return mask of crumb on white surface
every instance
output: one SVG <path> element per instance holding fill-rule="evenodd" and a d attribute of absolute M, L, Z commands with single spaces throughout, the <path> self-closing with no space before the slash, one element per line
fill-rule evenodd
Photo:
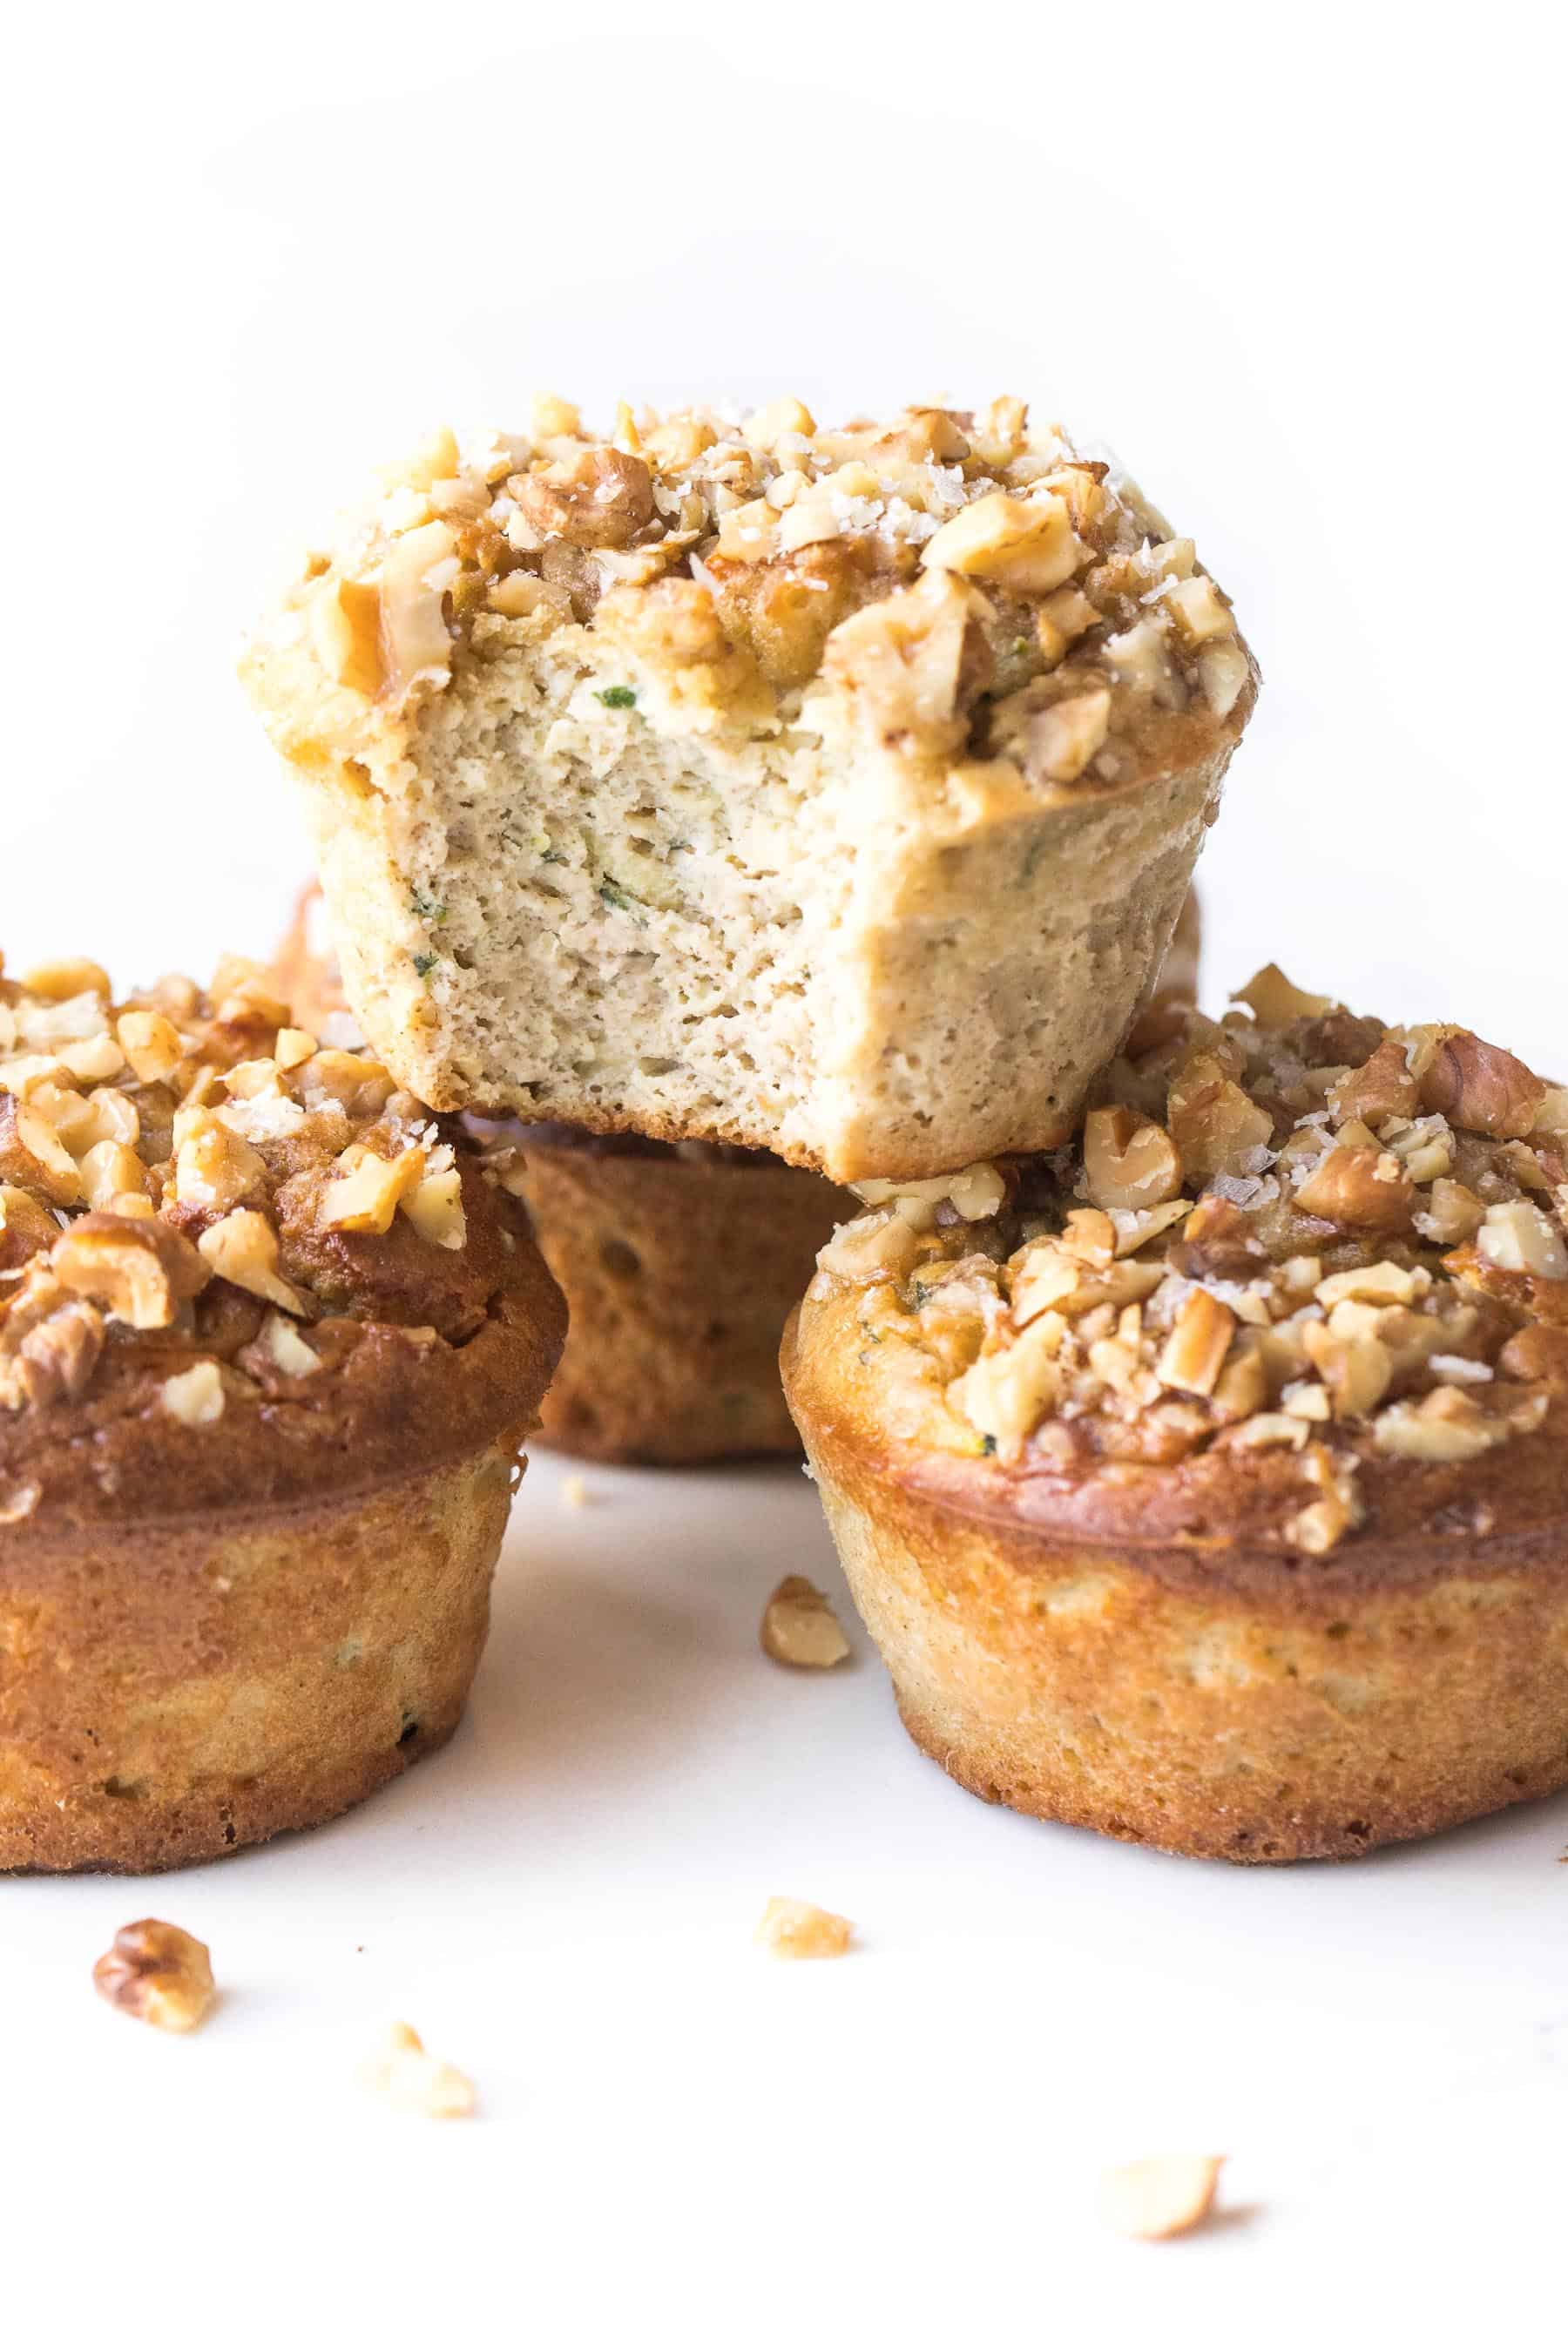
<path fill-rule="evenodd" d="M 1101 2213 L 1110 2227 L 1123 2235 L 1152 2242 L 1181 2235 L 1201 2223 L 1212 2210 L 1224 2157 L 1179 2155 L 1147 2158 L 1113 2168 L 1104 2175 L 1100 2188 Z"/>
<path fill-rule="evenodd" d="M 855 1932 L 852 1921 L 811 1904 L 791 1898 L 774 1897 L 768 1902 L 755 1933 L 755 1941 L 770 1949 L 775 1956 L 787 1958 L 812 1958 L 841 1956 L 847 1950 Z"/>

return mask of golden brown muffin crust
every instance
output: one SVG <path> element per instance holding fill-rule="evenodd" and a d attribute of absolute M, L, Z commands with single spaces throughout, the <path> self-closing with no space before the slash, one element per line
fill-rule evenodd
<path fill-rule="evenodd" d="M 97 966 L 55 966 L 32 983 L 0 981 L 0 1502 L 7 1526 L 38 1540 L 88 1527 L 269 1508 L 365 1486 L 527 1432 L 564 1336 L 564 1307 L 514 1207 L 456 1133 L 447 1135 L 372 1061 L 299 1032 L 258 969 L 230 959 L 206 994 L 178 980 L 115 1005 Z"/>
<path fill-rule="evenodd" d="M 826 1444 L 842 1444 L 911 1490 L 979 1520 L 1137 1549 L 1157 1576 L 1247 1586 L 1307 1573 L 1320 1585 L 1420 1574 L 1433 1549 L 1552 1543 L 1563 1519 L 1562 1444 L 1568 1429 L 1568 1091 L 1550 1087 L 1507 1053 L 1449 1024 L 1395 1030 L 1293 989 L 1271 967 L 1248 986 L 1257 1012 L 1210 1024 L 1189 1008 L 1163 1019 L 1164 1034 L 1107 1072 L 1072 1150 L 918 1188 L 861 1187 L 877 1203 L 826 1249 L 785 1360 Z"/>

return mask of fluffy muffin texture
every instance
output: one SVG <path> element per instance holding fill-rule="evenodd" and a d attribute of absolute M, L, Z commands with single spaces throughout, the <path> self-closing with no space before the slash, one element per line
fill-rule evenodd
<path fill-rule="evenodd" d="M 799 1454 L 799 1439 L 784 1402 L 777 1364 L 782 1328 L 813 1274 L 817 1249 L 858 1206 L 853 1196 L 770 1155 L 700 1143 L 669 1144 L 636 1137 L 599 1137 L 579 1128 L 471 1120 L 468 1127 L 502 1187 L 525 1206 L 537 1244 L 569 1303 L 569 1339 L 541 1412 L 541 1438 L 552 1446 L 595 1459 L 676 1465 L 760 1454 Z M 332 1021 L 346 1012 L 340 974 L 315 887 L 303 893 L 274 966 L 281 990 L 316 1019 Z M 1177 930 L 1191 940 L 1194 915 L 1186 910 Z"/>
<path fill-rule="evenodd" d="M 373 511 L 311 562 L 246 656 L 248 689 L 306 789 L 351 1003 L 397 1077 L 436 1105 L 769 1150 L 837 1179 L 935 1173 L 987 1153 L 1055 1145 L 1151 988 L 1257 682 L 1225 596 L 1128 479 L 1006 398 L 976 414 L 930 408 L 824 432 L 791 400 L 733 425 L 710 411 L 618 415 L 612 439 L 595 438 L 563 402 L 541 401 L 523 436 L 435 443 L 391 477 Z"/>
<path fill-rule="evenodd" d="M 206 993 L 176 979 L 116 1005 L 100 968 L 74 961 L 0 984 L 0 1867 L 151 1869 L 201 1859 L 341 1811 L 450 1735 L 485 1636 L 489 1582 L 519 1459 L 564 1336 L 564 1305 L 505 1193 L 375 1062 L 298 1029 L 258 968 L 229 959 Z"/>
<path fill-rule="evenodd" d="M 1503 1051 L 1451 1024 L 1390 1029 L 1296 990 L 1270 967 L 1221 1025 L 1172 1009 L 1104 1078 L 1071 1150 L 884 1198 L 831 1243 L 784 1349 L 786 1385 L 859 1606 L 887 1660 L 911 1734 L 958 1779 L 994 1801 L 1178 1852 L 1250 1861 L 1346 1854 L 1452 1824 L 1568 1782 L 1568 1097 Z"/>

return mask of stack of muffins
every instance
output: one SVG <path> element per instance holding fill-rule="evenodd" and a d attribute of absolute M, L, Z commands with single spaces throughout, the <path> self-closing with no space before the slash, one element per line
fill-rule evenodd
<path fill-rule="evenodd" d="M 552 1441 L 607 1458 L 685 1463 L 785 1448 L 803 1437 L 854 1591 L 920 1745 L 984 1797 L 1177 1852 L 1257 1860 L 1364 1852 L 1568 1781 L 1568 1610 L 1558 1467 L 1568 1363 L 1568 1096 L 1460 1027 L 1388 1028 L 1262 971 L 1222 1023 L 1197 1013 L 1192 936 L 1161 973 L 1258 680 L 1226 596 L 1129 478 L 1010 400 L 825 430 L 794 400 L 746 417 L 620 411 L 607 440 L 549 399 L 520 436 L 437 436 L 311 560 L 247 653 L 246 682 L 310 811 L 331 939 L 284 959 L 310 1006 L 291 1015 L 255 971 L 111 1006 L 100 974 L 5 992 L 0 1463 L 16 1671 L 0 1723 L 0 1863 L 149 1864 L 324 1816 L 449 1729 L 477 1655 L 508 1470 L 541 1406 Z M 102 1538 L 130 1532 L 157 1563 L 156 1607 L 122 1591 Z M 296 1526 L 358 1564 L 289 1549 Z M 84 1667 L 86 1628 L 108 1622 L 108 1654 Z"/>

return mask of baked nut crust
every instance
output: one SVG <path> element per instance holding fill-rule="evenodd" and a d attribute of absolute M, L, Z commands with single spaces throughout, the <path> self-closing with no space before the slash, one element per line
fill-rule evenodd
<path fill-rule="evenodd" d="M 151 1870 L 204 1859 L 342 1811 L 451 1734 L 477 1663 L 518 1456 L 563 1339 L 564 1305 L 514 1208 L 459 1136 L 447 1137 L 368 1057 L 317 1044 L 281 1067 L 272 1048 L 291 1024 L 258 968 L 229 961 L 208 993 L 174 980 L 120 1007 L 94 982 L 64 1002 L 0 979 L 0 1125 L 20 1139 L 0 1196 L 0 1868 Z M 377 1168 L 404 1171 L 400 1197 L 357 1228 L 339 1213 L 338 1187 Z M 124 1191 L 90 1208 L 91 1165 L 112 1119 Z M 458 1218 L 425 1215 L 431 1184 Z"/>
<path fill-rule="evenodd" d="M 1223 595 L 1127 478 L 1005 399 L 980 412 L 922 409 L 824 431 L 794 402 L 735 424 L 711 412 L 618 416 L 612 438 L 595 440 L 564 403 L 544 403 L 525 435 L 460 446 L 447 434 L 397 470 L 371 510 L 311 561 L 245 657 L 247 687 L 305 791 L 353 1008 L 401 1080 L 434 1105 L 768 1150 L 837 1180 L 932 1174 L 993 1152 L 1055 1147 L 1150 993 L 1258 680 Z"/>
<path fill-rule="evenodd" d="M 998 1215 L 966 1223 L 945 1202 L 897 1195 L 837 1238 L 784 1344 L 784 1377 L 850 1582 L 916 1741 L 974 1792 L 1027 1811 L 1181 1853 L 1249 1861 L 1347 1855 L 1448 1826 L 1568 1783 L 1568 1251 L 1563 1248 L 1568 1097 L 1467 1031 L 1363 1022 L 1266 972 L 1247 992 L 1260 1017 L 1207 1024 L 1191 1011 L 1160 1046 L 1106 1073 L 1096 1108 L 1162 1129 L 1184 1164 L 1184 1196 L 1137 1208 L 1096 1206 L 1094 1172 L 1133 1160 L 1076 1151 L 1004 1171 L 1010 1199 Z M 1352 1178 L 1330 1191 L 1321 1172 L 1343 1153 L 1358 1160 Z"/>

